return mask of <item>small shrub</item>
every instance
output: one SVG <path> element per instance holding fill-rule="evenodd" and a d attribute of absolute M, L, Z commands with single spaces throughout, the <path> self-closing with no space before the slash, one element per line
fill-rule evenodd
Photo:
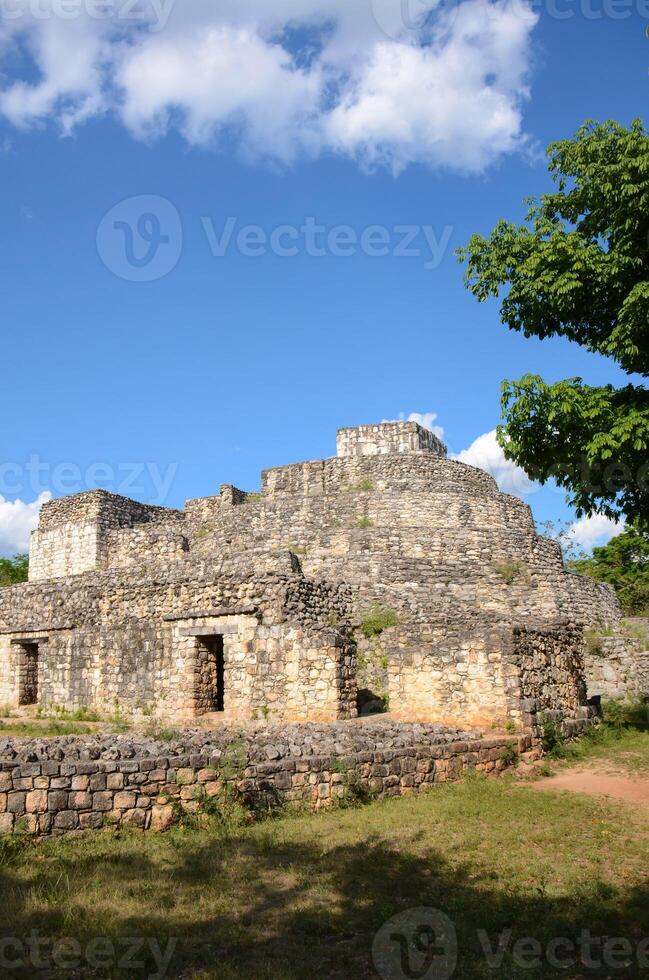
<path fill-rule="evenodd" d="M 515 734 L 517 731 L 517 724 L 513 719 L 509 719 L 506 723 L 505 727 L 505 731 L 509 734 Z"/>
<path fill-rule="evenodd" d="M 363 492 L 367 492 L 374 491 L 376 487 L 373 481 L 369 477 L 361 480 L 351 488 L 355 491 Z"/>
<path fill-rule="evenodd" d="M 55 703 L 52 704 L 38 708 L 36 714 L 37 718 L 57 721 L 100 722 L 101 718 L 100 714 L 94 710 L 90 709 L 85 705 L 73 711 Z"/>
<path fill-rule="evenodd" d="M 377 797 L 378 793 L 363 785 L 360 774 L 353 760 L 345 758 L 335 759 L 331 767 L 332 771 L 343 775 L 343 796 L 332 796 L 332 807 L 337 809 L 358 808 L 371 802 Z"/>
<path fill-rule="evenodd" d="M 366 638 L 370 639 L 381 634 L 384 630 L 397 625 L 398 621 L 398 617 L 396 611 L 388 607 L 380 606 L 375 606 L 366 612 L 359 625 L 359 629 Z"/>
<path fill-rule="evenodd" d="M 343 625 L 341 618 L 336 612 L 330 612 L 327 617 L 326 622 L 329 627 L 336 630 L 340 630 Z"/>
<path fill-rule="evenodd" d="M 556 756 L 560 756 L 564 743 L 564 738 L 559 725 L 553 720 L 543 716 L 540 723 L 541 733 L 541 740 L 544 753 Z"/>
<path fill-rule="evenodd" d="M 515 580 L 521 576 L 524 570 L 524 565 L 518 561 L 504 561 L 494 565 L 494 569 L 507 585 L 511 585 Z"/>
<path fill-rule="evenodd" d="M 641 623 L 635 622 L 628 620 L 623 620 L 621 626 L 624 635 L 634 639 L 640 640 L 646 647 L 649 646 L 649 634 L 645 625 Z"/>
<path fill-rule="evenodd" d="M 588 653 L 592 656 L 596 656 L 600 657 L 604 655 L 601 635 L 594 629 L 587 629 L 584 633 L 584 639 Z"/>
<path fill-rule="evenodd" d="M 256 503 L 260 501 L 262 496 L 260 492 L 251 492 L 247 493 L 242 503 L 247 504 Z"/>
<path fill-rule="evenodd" d="M 357 520 L 354 526 L 360 529 L 365 529 L 373 527 L 373 521 L 369 517 L 365 516 Z"/>
<path fill-rule="evenodd" d="M 504 764 L 505 766 L 510 767 L 518 765 L 519 760 L 519 756 L 513 746 L 509 745 L 500 752 L 500 759 Z"/>
<path fill-rule="evenodd" d="M 620 700 L 608 700 L 602 702 L 602 718 L 604 723 L 617 729 L 630 728 L 649 729 L 649 704 L 641 698 L 630 698 Z"/>

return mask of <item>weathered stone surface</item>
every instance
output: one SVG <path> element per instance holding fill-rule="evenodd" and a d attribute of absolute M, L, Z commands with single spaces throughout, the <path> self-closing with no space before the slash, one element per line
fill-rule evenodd
<path fill-rule="evenodd" d="M 10 791 L 5 796 L 11 811 L 0 814 L 0 833 L 9 833 L 18 828 L 41 834 L 124 826 L 165 831 L 175 820 L 180 809 L 199 816 L 207 799 L 223 800 L 234 787 L 251 807 L 300 802 L 319 808 L 360 788 L 388 796 L 427 789 L 439 782 L 459 778 L 470 768 L 489 774 L 504 769 L 503 752 L 509 746 L 527 758 L 538 758 L 538 740 L 534 734 L 486 739 L 477 733 L 435 725 L 395 722 L 385 718 L 363 721 L 350 721 L 327 725 L 228 725 L 213 731 L 189 730 L 180 732 L 177 740 L 162 745 L 149 737 L 137 734 L 10 740 L 13 760 L 2 764 L 19 772 L 22 756 L 36 752 L 43 761 L 53 754 L 65 761 L 96 749 L 101 755 L 110 743 L 131 757 L 130 764 L 147 780 L 131 786 L 100 791 L 35 790 L 30 793 Z M 569 721 L 571 734 L 592 723 L 586 712 L 580 720 Z M 191 760 L 198 762 L 210 758 L 210 768 L 200 769 L 177 764 Z M 274 759 L 268 760 L 268 744 L 275 746 Z M 181 784 L 176 781 L 177 773 L 183 773 Z M 42 777 L 54 783 L 59 777 Z M 561 712 L 553 713 L 561 724 Z M 155 771 L 157 781 L 148 781 Z M 99 765 L 115 765 L 108 760 Z"/>
<path fill-rule="evenodd" d="M 0 700 L 16 705 L 25 694 L 26 675 L 38 650 L 38 697 L 41 702 L 113 711 L 115 699 L 123 711 L 158 713 L 177 723 L 215 709 L 227 719 L 333 721 L 354 716 L 357 709 L 389 701 L 391 710 L 404 719 L 477 724 L 524 720 L 519 700 L 541 690 L 542 708 L 566 710 L 574 700 L 576 675 L 583 669 L 575 652 L 582 626 L 598 622 L 616 630 L 620 611 L 611 589 L 565 571 L 558 545 L 537 535 L 528 506 L 500 492 L 488 474 L 447 458 L 444 445 L 413 421 L 340 430 L 337 457 L 264 471 L 259 496 L 224 485 L 219 496 L 188 501 L 184 511 L 151 507 L 97 490 L 44 505 L 33 541 L 29 584 L 0 590 Z M 516 626 L 546 638 L 550 629 L 555 657 L 553 684 L 532 680 L 535 664 L 522 664 Z M 369 637 L 357 628 L 374 606 L 390 607 L 393 625 Z M 75 776 L 91 775 L 90 761 L 80 760 Z M 118 749 L 107 747 L 105 761 L 119 761 Z"/>

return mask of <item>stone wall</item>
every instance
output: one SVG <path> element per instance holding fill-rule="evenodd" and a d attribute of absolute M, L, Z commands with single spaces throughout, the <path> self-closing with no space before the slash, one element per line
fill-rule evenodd
<path fill-rule="evenodd" d="M 516 702 L 532 700 L 550 710 L 561 709 L 568 717 L 578 717 L 581 708 L 586 702 L 586 687 L 584 673 L 584 646 L 582 629 L 568 623 L 542 628 L 531 628 L 527 626 L 519 626 L 514 628 L 514 648 L 509 662 L 516 667 L 516 673 L 510 671 L 509 696 Z"/>
<path fill-rule="evenodd" d="M 599 696 L 605 699 L 620 699 L 641 697 L 649 699 L 649 621 L 644 619 L 628 619 L 625 624 L 625 628 L 636 635 L 621 634 L 605 635 L 592 631 L 588 634 L 585 661 L 586 675 L 589 697 Z"/>
<path fill-rule="evenodd" d="M 155 830 L 167 830 L 183 812 L 198 813 L 209 798 L 222 799 L 226 786 L 246 805 L 308 804 L 317 809 L 351 794 L 402 795 L 427 790 L 442 782 L 458 779 L 470 769 L 492 775 L 506 768 L 503 752 L 510 747 L 518 754 L 529 753 L 534 743 L 530 736 L 497 739 L 429 725 L 401 725 L 377 723 L 365 726 L 339 724 L 335 726 L 292 726 L 257 729 L 224 729 L 212 733 L 184 732 L 176 742 L 163 743 L 141 736 L 70 737 L 54 739 L 4 740 L 0 746 L 0 833 L 22 832 L 43 835 L 109 827 L 132 827 Z"/>
<path fill-rule="evenodd" d="M 231 713 L 236 718 L 282 711 L 284 718 L 348 717 L 358 684 L 354 641 L 360 642 L 362 688 L 371 701 L 383 698 L 397 716 L 480 725 L 522 717 L 521 701 L 545 698 L 547 710 L 575 709 L 573 659 L 574 631 L 596 623 L 616 628 L 620 610 L 611 589 L 567 573 L 557 544 L 537 535 L 530 509 L 518 499 L 501 493 L 488 473 L 446 458 L 439 439 L 415 423 L 392 423 L 339 432 L 339 457 L 265 470 L 258 495 L 224 484 L 219 495 L 188 501 L 184 512 L 153 508 L 97 491 L 47 505 L 34 540 L 31 584 L 0 592 L 0 700 L 17 701 L 16 641 L 44 637 L 39 678 L 40 697 L 71 707 L 122 702 L 133 712 L 163 705 L 173 718 L 203 711 L 210 698 L 197 693 L 210 665 L 196 635 L 187 643 L 171 620 L 185 618 L 183 629 L 216 629 L 217 624 L 237 626 L 227 646 Z M 550 629 L 553 649 L 542 669 L 552 678 L 528 696 L 520 676 L 519 623 L 537 636 Z M 392 625 L 370 641 L 363 638 L 363 620 L 376 607 L 389 611 Z M 250 606 L 256 625 L 240 618 Z"/>
<path fill-rule="evenodd" d="M 430 431 L 413 422 L 395 422 L 340 429 L 337 434 L 337 453 L 338 457 L 360 456 L 423 451 L 433 452 L 440 456 L 446 456 L 446 448 L 439 438 Z"/>
<path fill-rule="evenodd" d="M 248 556 L 187 568 L 187 564 L 138 566 L 80 577 L 64 582 L 37 583 L 0 590 L 0 702 L 17 706 L 20 695 L 20 657 L 26 643 L 39 647 L 38 700 L 42 706 L 91 707 L 105 714 L 156 715 L 179 721 L 201 714 L 201 637 L 224 637 L 224 718 L 285 717 L 330 721 L 356 714 L 355 647 L 347 635 L 350 590 L 344 586 L 305 580 L 289 552 L 278 555 Z"/>
<path fill-rule="evenodd" d="M 39 581 L 79 574 L 105 566 L 107 559 L 107 543 L 110 532 L 118 528 L 130 528 L 140 524 L 157 523 L 168 525 L 182 523 L 184 519 L 182 512 L 144 504 L 104 491 L 97 490 L 48 502 L 41 509 L 38 529 L 32 533 L 29 572 L 30 581 Z"/>

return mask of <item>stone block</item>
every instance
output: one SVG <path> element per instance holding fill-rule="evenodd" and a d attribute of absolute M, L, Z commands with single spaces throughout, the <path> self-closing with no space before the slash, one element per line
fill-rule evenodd
<path fill-rule="evenodd" d="M 136 804 L 136 793 L 125 791 L 115 793 L 113 805 L 115 810 L 126 810 L 134 808 Z"/>
<path fill-rule="evenodd" d="M 25 814 L 26 792 L 9 792 L 7 799 L 7 812 L 15 814 Z"/>
<path fill-rule="evenodd" d="M 48 810 L 51 812 L 57 812 L 68 809 L 68 792 L 63 790 L 53 790 L 48 793 Z"/>
<path fill-rule="evenodd" d="M 108 791 L 101 791 L 92 794 L 92 809 L 96 811 L 107 812 L 113 809 L 113 793 Z"/>
<path fill-rule="evenodd" d="M 69 796 L 69 809 L 74 810 L 91 810 L 93 803 L 93 795 L 89 792 L 71 792 Z"/>
<path fill-rule="evenodd" d="M 104 814 L 95 812 L 81 812 L 79 815 L 79 828 L 87 830 L 97 830 L 102 829 L 104 822 Z"/>
<path fill-rule="evenodd" d="M 14 826 L 14 813 L 2 813 L 0 816 L 0 834 L 5 834 L 12 833 Z"/>
<path fill-rule="evenodd" d="M 165 831 L 171 828 L 175 821 L 175 816 L 174 811 L 171 805 L 161 805 L 155 804 L 151 811 L 151 816 L 150 829 L 154 831 L 161 832 Z"/>
<path fill-rule="evenodd" d="M 42 813 L 47 811 L 48 807 L 48 793 L 44 790 L 40 789 L 29 792 L 26 797 L 25 805 L 25 809 L 28 814 Z"/>
<path fill-rule="evenodd" d="M 79 814 L 75 811 L 68 810 L 64 811 L 56 812 L 54 819 L 54 829 L 61 830 L 67 831 L 76 829 L 79 824 Z"/>

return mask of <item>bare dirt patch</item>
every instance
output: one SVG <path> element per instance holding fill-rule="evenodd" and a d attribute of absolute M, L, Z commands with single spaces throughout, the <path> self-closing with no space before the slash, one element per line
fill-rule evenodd
<path fill-rule="evenodd" d="M 640 775 L 636 777 L 616 774 L 604 763 L 597 763 L 586 766 L 581 766 L 560 771 L 549 777 L 530 784 L 531 788 L 538 791 L 568 791 L 597 797 L 602 796 L 624 801 L 642 804 L 649 807 L 649 776 Z"/>

